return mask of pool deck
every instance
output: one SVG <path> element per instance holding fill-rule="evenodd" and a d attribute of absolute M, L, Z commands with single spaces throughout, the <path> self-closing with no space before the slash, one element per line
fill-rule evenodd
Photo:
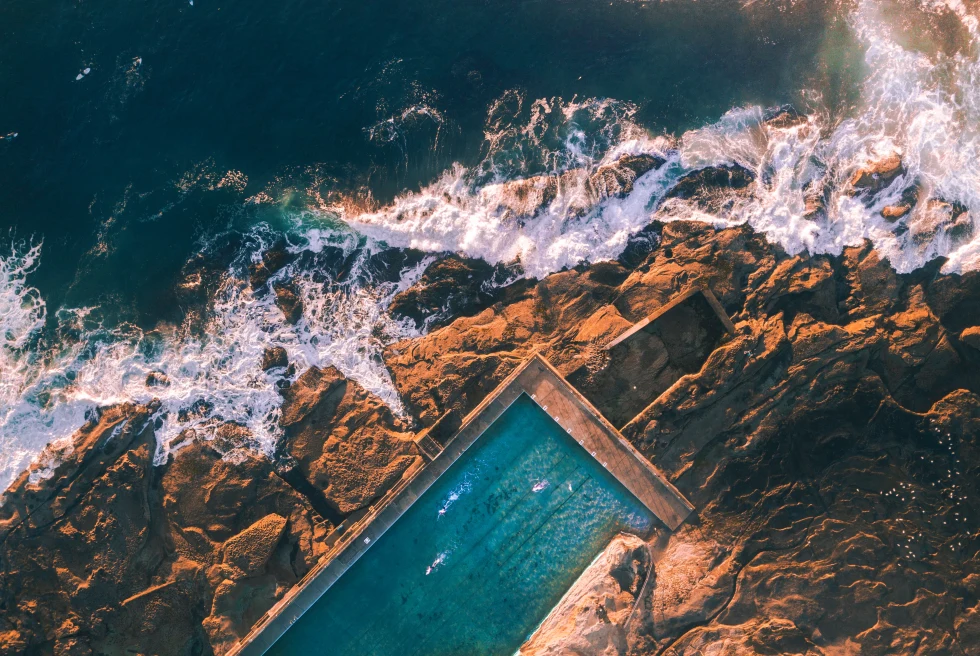
<path fill-rule="evenodd" d="M 536 354 L 525 361 L 464 419 L 458 431 L 442 450 L 433 440 L 426 455 L 431 459 L 424 467 L 413 469 L 354 525 L 347 529 L 314 569 L 279 601 L 228 654 L 236 656 L 260 656 L 345 573 L 480 436 L 520 395 L 525 393 L 563 427 L 599 464 L 607 469 L 670 530 L 677 529 L 694 508 L 669 481 L 623 438 L 615 428 L 540 355 Z"/>

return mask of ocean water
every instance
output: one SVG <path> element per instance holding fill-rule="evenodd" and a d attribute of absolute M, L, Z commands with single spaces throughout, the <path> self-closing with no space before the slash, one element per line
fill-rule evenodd
<path fill-rule="evenodd" d="M 951 0 L 568 1 L 564 2 L 222 2 L 215 0 L 87 3 L 13 0 L 0 6 L 0 486 L 4 487 L 52 441 L 65 440 L 100 407 L 117 402 L 161 400 L 156 417 L 159 463 L 192 433 L 206 439 L 223 420 L 249 426 L 253 448 L 271 453 L 279 436 L 277 382 L 288 373 L 259 368 L 266 346 L 284 346 L 297 370 L 332 364 L 403 412 L 381 356 L 385 344 L 426 330 L 389 317 L 386 304 L 442 252 L 458 251 L 536 277 L 582 262 L 617 257 L 631 235 L 652 220 L 697 219 L 721 226 L 748 223 L 791 252 L 836 252 L 867 237 L 903 272 L 941 256 L 949 273 L 980 268 L 980 231 L 922 233 L 884 220 L 879 212 L 914 181 L 923 196 L 958 203 L 974 225 L 980 209 L 980 48 L 977 4 Z M 754 171 L 759 181 L 748 198 L 715 213 L 662 198 L 679 177 L 702 166 L 734 163 Z M 293 281 L 305 304 L 298 323 L 286 322 L 268 287 L 249 285 L 248 267 L 271 244 L 283 244 L 296 257 L 278 276 Z M 625 198 L 589 198 L 584 181 L 589 172 L 626 154 L 656 154 L 668 164 L 639 178 Z M 857 166 L 899 152 L 906 172 L 870 204 L 846 194 L 846 181 Z M 531 216 L 513 216 L 514 182 L 561 174 L 559 192 Z M 773 128 L 763 119 L 787 103 L 808 117 L 800 124 Z M 806 189 L 825 189 L 826 216 L 804 219 Z"/>
<path fill-rule="evenodd" d="M 522 395 L 409 509 L 270 649 L 269 654 L 329 654 L 333 656 L 470 654 L 511 656 L 520 646 L 614 535 L 624 530 L 645 535 L 652 529 L 653 515 L 526 395 Z"/>

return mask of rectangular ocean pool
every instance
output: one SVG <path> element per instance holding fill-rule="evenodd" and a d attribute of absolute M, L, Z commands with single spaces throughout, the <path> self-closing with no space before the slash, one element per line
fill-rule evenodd
<path fill-rule="evenodd" d="M 290 656 L 317 654 L 333 656 L 511 656 L 553 608 L 575 580 L 615 534 L 623 530 L 644 535 L 652 528 L 653 515 L 528 396 L 523 393 L 429 489 L 275 643 L 267 654 Z"/>

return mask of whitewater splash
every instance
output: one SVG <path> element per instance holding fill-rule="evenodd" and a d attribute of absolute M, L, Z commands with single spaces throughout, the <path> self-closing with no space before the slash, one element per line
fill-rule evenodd
<path fill-rule="evenodd" d="M 394 246 L 463 253 L 498 264 L 519 261 L 528 276 L 539 277 L 579 263 L 616 258 L 632 235 L 655 218 L 665 221 L 691 219 L 726 226 L 748 223 L 792 254 L 803 252 L 836 254 L 869 238 L 899 272 L 908 272 L 939 256 L 948 258 L 944 272 L 980 269 L 980 126 L 980 44 L 976 19 L 958 1 L 921 7 L 924 12 L 954 11 L 970 41 L 954 53 L 919 51 L 902 46 L 874 1 L 861 0 L 850 17 L 851 26 L 865 50 L 866 75 L 858 108 L 846 119 L 832 124 L 827 111 L 815 111 L 802 121 L 769 125 L 764 107 L 733 108 L 716 123 L 675 138 L 651 138 L 633 122 L 635 107 L 609 100 L 563 103 L 559 100 L 536 100 L 525 124 L 502 124 L 499 110 L 492 108 L 487 131 L 488 155 L 482 164 L 472 169 L 457 166 L 426 188 L 403 196 L 381 210 L 342 217 L 361 233 Z M 705 167 L 737 164 L 753 172 L 757 181 L 750 197 L 723 212 L 708 213 L 694 205 L 661 204 L 666 193 L 683 175 Z M 585 184 L 561 184 L 569 171 L 595 172 L 630 154 L 647 154 L 668 163 L 638 178 L 629 195 L 582 200 Z M 914 230 L 916 213 L 897 224 L 882 217 L 883 208 L 900 203 L 903 191 L 915 187 L 924 207 L 928 200 L 953 203 L 969 212 L 968 239 L 943 230 Z M 847 192 L 849 179 L 856 169 L 895 153 L 901 156 L 905 172 L 869 204 Z M 543 186 L 527 176 L 528 185 L 515 185 L 536 157 L 558 181 L 556 191 L 524 219 L 516 220 L 512 209 Z M 807 192 L 826 188 L 826 209 L 819 217 L 806 216 Z M 551 143 L 544 143 L 542 125 L 559 125 Z M 538 149 L 535 158 L 514 147 L 515 139 Z M 592 133 L 580 128 L 591 123 Z"/>
<path fill-rule="evenodd" d="M 0 363 L 4 374 L 0 379 L 0 487 L 6 487 L 48 443 L 56 443 L 62 456 L 70 452 L 70 436 L 102 407 L 127 402 L 144 404 L 156 399 L 161 403 L 152 418 L 157 439 L 156 464 L 165 463 L 171 451 L 196 437 L 209 438 L 226 421 L 248 427 L 251 441 L 245 446 L 271 455 L 281 434 L 278 422 L 282 398 L 276 386 L 313 366 L 333 365 L 385 401 L 395 412 L 402 412 L 400 399 L 385 368 L 380 365 L 381 351 L 388 341 L 417 334 L 413 326 L 393 321 L 384 311 L 393 295 L 412 283 L 427 265 L 428 259 L 401 274 L 399 283 L 373 283 L 361 273 L 373 247 L 348 231 L 321 229 L 307 230 L 304 241 L 291 247 L 297 253 L 317 253 L 328 246 L 342 249 L 352 260 L 347 281 L 338 283 L 293 264 L 276 275 L 291 279 L 303 302 L 303 314 L 295 324 L 286 321 L 269 288 L 253 290 L 244 276 L 244 267 L 268 247 L 274 236 L 263 225 L 252 231 L 249 244 L 231 267 L 209 305 L 204 331 L 194 332 L 173 326 L 146 332 L 129 325 L 108 328 L 90 322 L 90 310 L 59 311 L 57 334 L 76 336 L 45 349 L 42 338 L 46 308 L 38 292 L 26 283 L 26 276 L 39 264 L 41 245 L 18 245 L 7 257 L 0 257 L 0 316 L 3 339 Z M 263 353 L 274 345 L 285 349 L 296 372 L 262 368 Z"/>

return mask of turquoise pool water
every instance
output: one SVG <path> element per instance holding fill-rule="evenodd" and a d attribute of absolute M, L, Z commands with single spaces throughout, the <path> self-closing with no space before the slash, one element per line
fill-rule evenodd
<path fill-rule="evenodd" d="M 512 655 L 614 534 L 623 530 L 644 533 L 650 529 L 653 516 L 611 475 L 566 434 L 563 428 L 523 394 L 417 501 L 272 647 L 270 655 L 324 654 L 333 656 Z"/>

